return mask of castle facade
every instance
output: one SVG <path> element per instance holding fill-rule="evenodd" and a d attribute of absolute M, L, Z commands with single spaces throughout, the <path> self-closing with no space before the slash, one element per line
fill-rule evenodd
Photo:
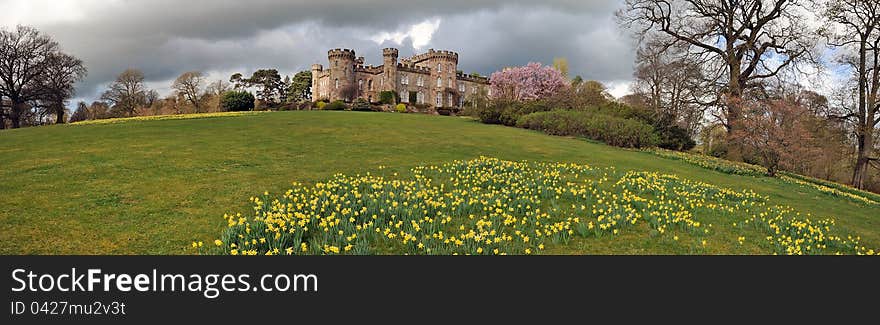
<path fill-rule="evenodd" d="M 320 63 L 312 65 L 313 99 L 333 101 L 338 100 L 351 101 L 357 98 L 362 98 L 372 102 L 379 102 L 379 93 L 385 91 L 394 91 L 398 94 L 400 103 L 422 104 L 438 108 L 460 108 L 468 95 L 488 90 L 489 80 L 484 77 L 464 74 L 457 70 L 458 54 L 451 51 L 436 51 L 432 49 L 425 53 L 398 60 L 398 49 L 386 47 L 383 51 L 383 64 L 378 66 L 364 64 L 364 57 L 356 57 L 354 49 L 332 49 L 328 51 L 329 68 L 325 69 Z"/>

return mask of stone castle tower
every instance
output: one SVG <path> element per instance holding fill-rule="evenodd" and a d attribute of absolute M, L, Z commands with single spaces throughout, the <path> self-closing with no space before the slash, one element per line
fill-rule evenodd
<path fill-rule="evenodd" d="M 350 101 L 357 98 L 361 98 L 374 102 L 378 101 L 380 91 L 395 91 L 403 103 L 436 107 L 460 107 L 465 97 L 488 87 L 489 80 L 484 77 L 466 75 L 457 71 L 459 54 L 451 51 L 436 51 L 431 49 L 424 53 L 401 59 L 396 48 L 385 48 L 383 52 L 383 61 L 381 66 L 365 65 L 363 57 L 357 57 L 354 50 L 346 49 L 332 49 L 327 52 L 329 65 L 326 70 L 321 64 L 312 64 L 313 99 L 332 101 L 339 100 Z"/>

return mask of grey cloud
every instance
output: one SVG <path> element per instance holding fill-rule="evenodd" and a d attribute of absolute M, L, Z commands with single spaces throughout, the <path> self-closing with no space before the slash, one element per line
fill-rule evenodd
<path fill-rule="evenodd" d="M 460 67 L 465 70 L 489 73 L 505 66 L 522 65 L 531 62 L 551 63 L 555 57 L 566 57 L 569 62 L 571 76 L 580 75 L 585 78 L 603 81 L 612 81 L 631 78 L 633 57 L 631 46 L 632 39 L 616 26 L 610 10 L 603 12 L 568 12 L 551 8 L 530 10 L 514 7 L 509 7 L 498 11 L 458 16 L 445 21 L 434 37 L 432 43 L 438 48 L 457 48 L 461 55 Z"/>
<path fill-rule="evenodd" d="M 86 18 L 82 20 L 47 23 L 36 26 L 57 39 L 66 50 L 83 59 L 89 68 L 89 77 L 79 85 L 79 97 L 92 100 L 116 74 L 129 67 L 140 68 L 151 82 L 170 80 L 185 71 L 198 70 L 209 72 L 248 71 L 270 67 L 291 75 L 315 62 L 324 63 L 327 49 L 339 47 L 354 48 L 371 63 L 380 63 L 381 47 L 400 47 L 402 56 L 415 52 L 408 38 L 402 46 L 389 42 L 378 44 L 366 38 L 379 33 L 399 31 L 430 18 L 441 18 L 440 26 L 427 47 L 461 52 L 461 69 L 489 73 L 504 66 L 519 65 L 532 61 L 550 62 L 555 55 L 569 58 L 572 73 L 599 80 L 627 80 L 631 74 L 632 56 L 628 39 L 617 31 L 612 18 L 620 0 L 596 1 L 475 1 L 471 0 L 427 1 L 343 1 L 339 0 L 307 1 L 258 0 L 254 1 L 227 0 L 203 1 L 143 0 L 91 3 L 81 6 Z"/>

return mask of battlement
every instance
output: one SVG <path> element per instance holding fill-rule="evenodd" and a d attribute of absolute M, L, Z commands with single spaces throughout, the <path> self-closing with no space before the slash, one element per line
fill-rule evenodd
<path fill-rule="evenodd" d="M 328 56 L 331 57 L 336 57 L 349 58 L 353 60 L 355 59 L 356 55 L 354 50 L 350 49 L 340 49 L 336 48 L 338 49 L 332 49 L 328 51 Z"/>
<path fill-rule="evenodd" d="M 312 70 L 315 71 L 321 71 L 323 70 L 323 66 L 320 64 L 312 64 L 311 67 Z"/>
<path fill-rule="evenodd" d="M 467 74 L 459 72 L 456 73 L 456 78 L 457 80 L 468 81 L 487 84 L 489 83 L 489 79 L 487 77 L 479 76 L 474 76 Z"/>
<path fill-rule="evenodd" d="M 398 57 L 399 52 L 398 49 L 394 48 L 384 48 L 383 51 L 383 56 L 388 57 L 386 56 Z"/>
<path fill-rule="evenodd" d="M 402 62 L 398 64 L 398 70 L 401 71 L 414 72 L 419 73 L 430 74 L 431 72 L 430 68 L 414 65 L 413 63 L 409 62 Z"/>
<path fill-rule="evenodd" d="M 364 72 L 374 74 L 378 74 L 383 72 L 383 66 L 379 66 L 369 65 L 357 64 L 359 65 L 355 65 L 355 71 L 360 72 Z"/>
<path fill-rule="evenodd" d="M 458 63 L 458 53 L 452 51 L 442 50 L 437 51 L 433 49 L 429 49 L 428 52 L 412 56 L 412 57 L 408 59 L 414 63 L 418 63 L 429 60 L 436 59 L 449 60 Z"/>

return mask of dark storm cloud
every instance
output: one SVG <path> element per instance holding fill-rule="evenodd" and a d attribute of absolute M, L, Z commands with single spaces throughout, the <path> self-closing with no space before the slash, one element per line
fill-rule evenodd
<path fill-rule="evenodd" d="M 451 17 L 445 21 L 432 40 L 433 46 L 441 48 L 457 48 L 461 55 L 460 68 L 469 71 L 473 70 L 484 73 L 490 73 L 504 66 L 521 65 L 531 62 L 551 63 L 555 57 L 566 57 L 569 62 L 571 76 L 580 75 L 587 79 L 614 81 L 630 79 L 633 59 L 630 37 L 621 33 L 613 18 L 614 5 L 601 11 L 571 12 L 551 7 L 527 9 L 517 6 L 511 6 L 497 11 Z"/>
<path fill-rule="evenodd" d="M 249 72 L 259 68 L 277 68 L 283 73 L 292 74 L 315 63 L 325 63 L 327 48 L 354 48 L 371 63 L 380 64 L 380 48 L 391 46 L 400 48 L 402 55 L 413 54 L 412 38 L 405 38 L 401 46 L 389 40 L 380 45 L 370 39 L 381 33 L 406 32 L 412 25 L 439 18 L 439 27 L 425 48 L 449 49 L 460 52 L 462 70 L 489 73 L 504 66 L 521 65 L 531 61 L 550 63 L 554 57 L 560 56 L 569 58 L 572 75 L 579 74 L 586 78 L 609 81 L 630 79 L 632 59 L 628 38 L 620 35 L 613 21 L 613 13 L 619 5 L 618 0 L 594 1 L 471 1 L 460 0 L 438 1 L 284 1 L 280 0 L 232 1 L 228 0 L 210 1 L 85 1 L 74 4 L 70 19 L 38 19 L 39 5 L 53 6 L 56 1 L 34 2 L 23 1 L 13 7 L 34 6 L 31 16 L 18 19 L 18 23 L 34 25 L 55 37 L 67 51 L 82 58 L 89 68 L 89 77 L 78 86 L 81 98 L 92 99 L 122 70 L 132 66 L 143 70 L 148 80 L 157 88 L 166 87 L 165 82 L 188 70 L 202 70 L 217 78 L 227 78 L 231 72 Z"/>

